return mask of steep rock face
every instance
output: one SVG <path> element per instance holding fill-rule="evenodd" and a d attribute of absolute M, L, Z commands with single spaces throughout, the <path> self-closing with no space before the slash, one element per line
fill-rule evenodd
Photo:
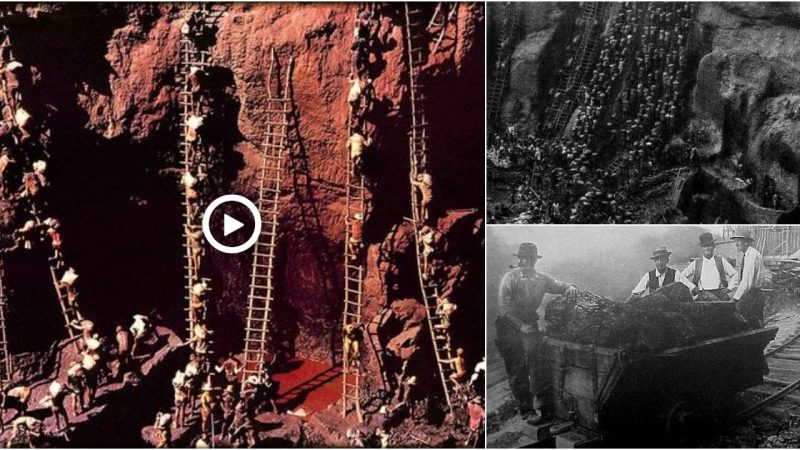
<path fill-rule="evenodd" d="M 132 313 L 157 309 L 171 326 L 178 328 L 183 321 L 180 198 L 176 177 L 179 116 L 177 74 L 181 17 L 180 4 L 111 5 L 19 7 L 8 16 L 17 57 L 43 71 L 42 94 L 52 106 L 53 145 L 52 204 L 64 223 L 65 251 L 82 271 L 88 289 L 82 295 L 90 316 L 106 315 L 111 321 L 126 321 Z M 292 353 L 317 359 L 329 358 L 336 345 L 342 300 L 342 261 L 348 76 L 355 4 L 233 4 L 217 24 L 216 43 L 211 50 L 214 82 L 225 99 L 226 177 L 219 193 L 237 193 L 256 199 L 270 50 L 275 47 L 281 79 L 286 75 L 289 57 L 294 57 L 291 92 L 298 123 L 292 154 L 283 182 L 277 263 L 276 340 Z M 430 59 L 422 74 L 430 124 L 431 170 L 436 179 L 440 211 L 483 205 L 483 98 L 479 93 L 483 84 L 483 5 L 459 3 L 454 35 L 442 42 L 442 50 Z M 389 302 L 378 268 L 378 246 L 393 227 L 409 215 L 407 75 L 401 3 L 381 10 L 379 35 L 382 45 L 372 75 L 381 113 L 375 124 L 377 147 L 369 164 L 373 210 L 365 229 L 368 251 L 365 296 L 367 316 Z M 210 251 L 209 259 L 216 274 L 214 291 L 222 294 L 217 302 L 218 345 L 234 349 L 240 346 L 250 268 L 250 254 L 230 256 Z M 408 297 L 419 298 L 418 280 L 407 276 L 412 292 Z M 406 258 L 396 270 L 407 273 L 415 267 Z M 480 228 L 480 213 L 470 219 Z"/>
<path fill-rule="evenodd" d="M 559 81 L 554 79 L 554 73 L 564 60 L 563 52 L 557 50 L 558 46 L 565 45 L 564 39 L 569 39 L 572 31 L 576 8 L 572 5 L 563 3 L 532 2 L 515 4 L 521 19 L 514 50 L 510 62 L 510 74 L 508 88 L 503 101 L 502 120 L 504 124 L 515 126 L 518 131 L 524 133 L 533 132 L 538 124 L 548 89 Z M 497 48 L 497 37 L 506 5 L 495 4 L 493 8 L 490 44 Z"/>
<path fill-rule="evenodd" d="M 708 42 L 709 52 L 701 59 L 697 72 L 697 83 L 690 102 L 693 117 L 690 128 L 705 128 L 708 132 L 702 137 L 698 151 L 705 156 L 720 155 L 724 157 L 744 152 L 743 161 L 747 161 L 774 181 L 781 196 L 786 199 L 797 199 L 798 146 L 797 121 L 800 117 L 793 112 L 797 102 L 795 94 L 800 87 L 800 30 L 797 17 L 800 10 L 795 4 L 737 3 L 701 3 L 697 18 L 702 31 L 702 39 Z"/>

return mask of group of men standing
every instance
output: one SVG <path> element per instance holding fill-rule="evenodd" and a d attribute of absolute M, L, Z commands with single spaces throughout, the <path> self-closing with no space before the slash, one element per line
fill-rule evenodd
<path fill-rule="evenodd" d="M 579 292 L 575 286 L 558 280 L 535 269 L 536 263 L 542 258 L 535 243 L 522 243 L 515 255 L 520 262 L 504 275 L 500 284 L 496 325 L 498 350 L 504 361 L 512 394 L 520 415 L 533 425 L 549 419 L 552 411 L 546 400 L 550 383 L 545 373 L 547 364 L 544 358 L 544 333 L 538 325 L 538 310 L 546 294 L 556 294 L 575 299 Z M 750 228 L 741 228 L 730 237 L 741 256 L 735 268 L 723 257 L 715 254 L 716 242 L 712 233 L 702 233 L 699 237 L 699 245 L 702 250 L 702 256 L 694 260 L 682 272 L 669 266 L 671 252 L 665 247 L 656 248 L 651 257 L 655 267 L 643 275 L 628 300 L 651 293 L 672 283 L 682 283 L 689 289 L 696 301 L 730 301 L 754 329 L 763 327 L 764 302 L 761 291 L 764 272 L 761 253 L 753 246 L 754 239 Z"/>
<path fill-rule="evenodd" d="M 742 257 L 735 270 L 725 257 L 715 255 L 716 242 L 712 234 L 707 232 L 700 235 L 699 244 L 702 250 L 702 256 L 693 260 L 682 272 L 668 266 L 671 253 L 664 247 L 660 247 L 654 251 L 652 257 L 655 268 L 644 275 L 632 291 L 631 298 L 652 292 L 659 288 L 675 282 L 681 283 L 688 287 L 696 301 L 734 301 L 736 308 L 749 323 L 755 327 L 763 327 L 763 312 L 764 304 L 761 291 L 764 270 L 761 253 L 751 245 L 754 241 L 751 229 L 743 228 L 735 232 L 731 237 Z"/>

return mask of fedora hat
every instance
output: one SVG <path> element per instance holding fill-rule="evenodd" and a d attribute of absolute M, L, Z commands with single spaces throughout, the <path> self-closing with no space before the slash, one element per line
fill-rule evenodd
<path fill-rule="evenodd" d="M 713 245 L 717 244 L 716 243 L 712 233 L 708 232 L 703 232 L 699 237 L 699 244 L 701 247 L 705 247 Z"/>
<path fill-rule="evenodd" d="M 521 243 L 518 252 L 513 255 L 521 258 L 526 257 L 534 257 L 538 259 L 542 258 L 542 256 L 538 254 L 538 248 L 536 244 L 532 243 Z"/>
<path fill-rule="evenodd" d="M 657 248 L 653 251 L 653 255 L 650 259 L 654 260 L 658 258 L 664 257 L 668 257 L 672 254 L 666 247 L 662 246 Z"/>
<path fill-rule="evenodd" d="M 752 236 L 752 231 L 748 228 L 740 228 L 736 230 L 736 231 L 731 237 L 731 239 L 742 239 L 750 241 L 754 241 L 754 238 Z"/>

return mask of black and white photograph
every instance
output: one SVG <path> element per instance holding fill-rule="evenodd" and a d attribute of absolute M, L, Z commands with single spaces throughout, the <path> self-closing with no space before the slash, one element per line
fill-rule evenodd
<path fill-rule="evenodd" d="M 489 223 L 546 223 L 687 224 L 708 223 L 785 224 L 797 222 L 800 121 L 800 59 L 797 51 L 800 40 L 800 3 L 747 2 L 492 2 L 488 3 L 487 77 L 487 203 Z"/>
<path fill-rule="evenodd" d="M 747 448 L 797 447 L 800 442 L 800 396 L 794 391 L 800 384 L 800 315 L 797 311 L 797 298 L 800 287 L 800 225 L 553 225 L 489 227 L 487 247 L 487 441 L 489 448 L 545 447 L 568 448 L 605 446 Z"/>

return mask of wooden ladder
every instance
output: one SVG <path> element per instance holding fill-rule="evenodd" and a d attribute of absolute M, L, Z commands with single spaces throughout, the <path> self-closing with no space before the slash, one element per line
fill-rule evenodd
<path fill-rule="evenodd" d="M 445 40 L 450 41 L 455 41 L 455 35 L 451 36 L 447 33 L 452 23 L 454 29 L 457 25 L 457 16 L 459 4 L 451 2 L 439 2 L 436 7 L 426 29 L 430 36 L 435 37 L 434 46 L 430 53 L 434 54 L 440 49 L 441 45 Z"/>
<path fill-rule="evenodd" d="M 487 109 L 488 119 L 491 123 L 496 120 L 501 110 L 503 95 L 508 84 L 508 80 L 510 75 L 510 61 L 513 51 L 503 55 L 498 52 L 498 62 L 504 62 L 502 66 L 495 67 L 491 80 L 491 84 L 487 93 Z M 513 40 L 518 26 L 520 15 L 515 3 L 510 2 L 506 4 L 505 12 L 507 19 L 503 22 L 509 24 L 509 29 L 500 29 L 498 42 L 502 43 L 506 38 Z"/>
<path fill-rule="evenodd" d="M 582 85 L 588 72 L 593 66 L 595 58 L 598 52 L 599 42 L 599 36 L 594 24 L 596 20 L 603 20 L 607 5 L 595 2 L 588 2 L 583 7 L 583 27 L 581 31 L 579 44 L 573 55 L 573 68 L 568 76 L 562 78 L 557 91 L 562 95 L 557 99 L 553 99 L 547 110 L 545 125 L 544 129 L 552 136 L 559 134 L 568 121 L 574 110 L 575 102 L 570 107 L 570 101 L 577 98 L 579 89 Z"/>
<path fill-rule="evenodd" d="M 8 344 L 6 327 L 7 305 L 7 298 L 4 283 L 5 276 L 3 259 L 0 259 L 0 380 L 5 385 L 12 381 L 13 366 L 11 356 L 8 350 Z"/>
<path fill-rule="evenodd" d="M 76 331 L 72 325 L 84 319 L 83 318 L 76 304 L 71 304 L 67 294 L 66 289 L 61 287 L 60 279 L 58 275 L 59 267 L 58 269 L 59 261 L 49 260 L 48 262 L 52 281 L 65 322 L 65 327 L 71 340 L 76 336 Z M 2 95 L 3 107 L 3 120 L 9 121 L 16 125 L 15 117 L 17 101 L 11 101 L 5 79 L 3 79 L 0 94 Z M 1 346 L 3 355 L 8 358 L 6 333 L 5 326 L 5 318 L 6 298 L 4 292 L 0 292 L 0 297 L 3 303 L 0 313 L 2 316 L 2 330 L 1 334 L 2 342 Z M 4 50 L 9 49 L 9 57 L 14 58 L 11 54 L 11 45 L 8 28 L 4 25 L 0 25 L 0 49 Z M 42 221 L 35 207 L 32 212 L 33 218 L 37 225 L 41 225 Z M 0 63 L 5 63 L 8 61 L 0 61 Z M 7 363 L 5 367 L 10 367 Z"/>
<path fill-rule="evenodd" d="M 204 14 L 204 22 L 205 26 L 210 27 L 215 27 L 223 15 L 227 13 L 229 9 L 231 4 L 227 4 L 207 3 L 203 2 L 205 3 L 201 3 L 201 10 Z"/>
<path fill-rule="evenodd" d="M 258 240 L 254 246 L 244 343 L 244 377 L 262 372 L 265 361 L 265 354 L 269 349 L 269 314 L 273 297 L 274 279 L 274 265 L 279 213 L 279 200 L 288 144 L 288 130 L 292 111 L 289 90 L 294 59 L 290 57 L 283 93 L 273 96 L 269 87 L 275 63 L 275 50 L 272 49 L 269 73 L 267 78 L 268 90 L 266 129 L 262 149 L 262 165 L 259 177 L 259 195 L 257 206 L 261 216 L 262 228 Z"/>
<path fill-rule="evenodd" d="M 384 387 L 388 392 L 390 385 L 385 369 L 384 371 L 385 363 L 383 358 L 384 346 L 380 339 L 379 332 L 380 327 L 384 325 L 388 319 L 389 314 L 392 310 L 385 306 L 379 313 L 375 315 L 366 328 L 367 337 L 369 338 L 371 346 L 378 362 L 382 381 Z"/>
<path fill-rule="evenodd" d="M 8 93 L 5 77 L 2 77 L 0 83 L 2 83 L 2 100 L 3 104 L 2 109 L 2 120 L 9 122 L 16 126 L 15 110 L 16 100 L 11 102 Z M 12 49 L 8 27 L 4 24 L 0 26 L 0 55 L 6 55 L 10 58 L 13 58 Z M 5 64 L 10 61 L 4 59 L 0 59 L 0 64 Z M 5 52 L 7 48 L 9 52 Z"/>
<path fill-rule="evenodd" d="M 50 263 L 50 271 L 53 283 L 59 302 L 62 313 L 65 320 L 65 327 L 70 338 L 74 338 L 76 335 L 76 330 L 70 325 L 79 322 L 84 319 L 83 318 L 76 305 L 70 303 L 66 289 L 61 287 L 61 283 L 57 274 L 57 270 L 54 263 Z"/>
<path fill-rule="evenodd" d="M 344 265 L 345 269 L 344 284 L 344 302 L 342 326 L 352 325 L 358 327 L 362 326 L 362 310 L 363 284 L 365 269 L 362 256 L 352 252 L 349 244 L 351 236 L 351 223 L 356 220 L 355 215 L 360 214 L 363 221 L 366 217 L 367 210 L 366 191 L 364 176 L 355 176 L 353 161 L 348 150 L 345 156 L 347 160 L 348 180 L 346 187 L 346 207 Z M 358 416 L 361 417 L 360 398 L 360 381 L 361 371 L 359 362 L 352 362 L 348 360 L 347 349 L 343 348 L 343 356 L 342 360 L 343 370 L 343 399 L 342 414 L 346 417 L 349 403 L 353 403 Z"/>
<path fill-rule="evenodd" d="M 417 175 L 427 171 L 428 135 L 428 126 L 423 107 L 425 96 L 418 94 L 421 90 L 420 77 L 421 66 L 425 63 L 420 28 L 420 11 L 411 7 L 405 2 L 406 30 L 406 42 L 409 73 L 409 87 L 412 119 L 410 138 L 410 160 L 411 178 L 416 180 Z M 436 288 L 423 271 L 424 266 L 421 245 L 420 232 L 423 226 L 422 218 L 424 217 L 417 200 L 416 189 L 412 185 L 411 196 L 412 217 L 415 229 L 415 248 L 420 285 L 426 309 L 429 329 L 435 353 L 439 376 L 448 407 L 452 410 L 451 395 L 451 383 L 449 377 L 454 370 L 449 361 L 453 358 L 451 350 L 447 343 L 447 338 L 443 330 L 438 327 L 444 319 L 437 314 L 437 301 Z"/>
<path fill-rule="evenodd" d="M 204 107 L 193 98 L 188 76 L 192 67 L 198 67 L 204 70 L 212 65 L 209 50 L 200 50 L 190 36 L 182 35 L 180 42 L 180 56 L 179 81 L 183 84 L 179 96 L 179 104 L 181 112 L 180 152 L 183 162 L 183 175 L 190 174 L 197 178 L 204 157 L 207 157 L 202 140 L 193 144 L 188 139 L 188 131 L 187 119 L 193 115 L 202 115 Z M 208 305 L 201 309 L 201 314 L 197 315 L 193 313 L 192 308 L 193 288 L 195 284 L 211 281 L 207 278 L 201 277 L 199 268 L 192 257 L 192 240 L 189 233 L 193 230 L 200 230 L 201 224 L 197 216 L 203 210 L 205 205 L 201 198 L 195 200 L 196 208 L 193 214 L 193 208 L 188 199 L 188 189 L 182 185 L 184 192 L 184 197 L 182 201 L 184 224 L 183 234 L 184 238 L 185 277 L 186 293 L 185 297 L 187 317 L 187 333 L 190 340 L 195 338 L 195 326 L 199 324 L 206 324 Z M 207 13 L 205 6 L 200 10 L 204 15 L 204 21 Z M 208 289 L 203 297 L 208 296 Z M 210 339 L 206 338 L 210 347 Z"/>
<path fill-rule="evenodd" d="M 352 236 L 352 224 L 357 221 L 356 215 L 360 215 L 362 224 L 366 221 L 368 209 L 367 191 L 364 174 L 356 174 L 356 168 L 350 153 L 350 148 L 346 148 L 344 155 L 347 171 L 347 180 L 345 184 L 345 197 L 346 201 L 344 255 L 344 299 L 342 319 L 342 416 L 347 417 L 351 403 L 359 419 L 362 418 L 360 397 L 361 369 L 359 361 L 350 361 L 348 357 L 348 349 L 344 347 L 345 328 L 349 325 L 356 327 L 362 327 L 362 316 L 363 282 L 366 270 L 360 248 L 351 249 L 350 240 Z M 368 135 L 363 128 L 363 120 L 354 121 L 352 112 L 348 120 L 347 132 L 348 138 L 357 132 L 364 136 Z M 352 72 L 360 77 L 362 67 L 354 67 Z M 356 21 L 361 11 L 360 7 L 356 12 Z"/>

